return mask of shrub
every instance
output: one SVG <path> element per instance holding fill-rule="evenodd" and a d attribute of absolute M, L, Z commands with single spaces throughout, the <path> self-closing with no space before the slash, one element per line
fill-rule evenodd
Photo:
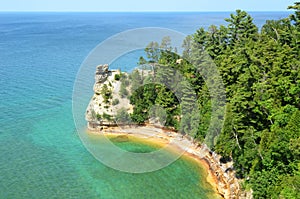
<path fill-rule="evenodd" d="M 118 81 L 121 79 L 121 74 L 115 74 L 114 78 L 117 82 Z"/>
<path fill-rule="evenodd" d="M 125 108 L 121 108 L 123 109 L 118 110 L 116 116 L 116 120 L 120 123 L 126 124 L 130 123 L 131 118 L 130 117 Z"/>
<path fill-rule="evenodd" d="M 114 105 L 114 106 L 118 104 L 119 104 L 119 99 L 115 99 L 112 101 L 112 105 Z"/>
<path fill-rule="evenodd" d="M 103 118 L 102 117 L 101 115 L 97 113 L 96 116 L 96 117 L 98 120 Z"/>
<path fill-rule="evenodd" d="M 109 121 L 111 120 L 111 115 L 107 114 L 108 113 L 103 113 L 103 117 L 102 115 L 103 119 L 105 119 Z"/>
<path fill-rule="evenodd" d="M 126 86 L 122 83 L 119 91 L 119 95 L 123 98 L 126 98 L 124 97 L 128 96 L 129 93 L 127 89 L 126 90 Z"/>

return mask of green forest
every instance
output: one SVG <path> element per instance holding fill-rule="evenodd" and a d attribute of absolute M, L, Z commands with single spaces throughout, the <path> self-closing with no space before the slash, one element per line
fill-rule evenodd
<path fill-rule="evenodd" d="M 161 43 L 151 42 L 145 49 L 147 57 L 140 57 L 139 65 L 150 64 L 154 69 L 154 73 L 146 78 L 138 71 L 134 71 L 129 77 L 121 78 L 123 82 L 121 90 L 123 94 L 127 95 L 126 82 L 131 81 L 134 92 L 130 96 L 130 101 L 134 106 L 133 112 L 130 116 L 133 121 L 141 124 L 149 120 L 150 106 L 159 105 L 167 112 L 164 116 L 165 126 L 176 129 L 181 133 L 190 135 L 196 140 L 202 143 L 205 139 L 211 121 L 215 126 L 221 119 L 223 124 L 221 132 L 216 133 L 208 144 L 212 150 L 223 156 L 222 161 L 233 160 L 237 177 L 243 180 L 242 187 L 246 190 L 253 189 L 253 198 L 300 198 L 300 71 L 300 1 L 287 8 L 293 11 L 290 17 L 278 20 L 268 20 L 260 30 L 253 22 L 253 18 L 245 11 L 238 10 L 225 19 L 227 25 L 216 26 L 212 25 L 207 30 L 200 28 L 194 34 L 187 37 L 183 44 L 184 51 L 182 57 L 176 54 L 177 49 L 172 49 L 170 37 L 164 38 Z M 213 86 L 219 88 L 211 92 L 200 68 L 207 63 L 207 55 L 216 66 L 223 85 L 214 80 Z M 173 87 L 152 83 L 139 85 L 153 77 L 169 85 L 174 85 L 178 79 L 175 71 L 179 71 L 187 79 L 175 87 L 180 90 L 181 101 L 175 93 Z M 217 115 L 212 115 L 212 106 L 215 102 L 220 107 L 219 112 L 226 116 L 216 119 Z M 158 108 L 156 115 L 163 115 Z M 219 100 L 214 102 L 212 95 Z M 214 73 L 207 74 L 214 78 Z M 195 99 L 191 97 L 194 91 Z"/>

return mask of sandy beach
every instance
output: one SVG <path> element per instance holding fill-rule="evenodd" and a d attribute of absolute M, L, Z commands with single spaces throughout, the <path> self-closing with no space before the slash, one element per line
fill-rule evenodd
<path fill-rule="evenodd" d="M 195 161 L 204 168 L 207 183 L 212 187 L 216 194 L 213 198 L 225 198 L 219 193 L 218 186 L 218 179 L 211 167 L 209 161 L 205 157 L 207 152 L 204 152 L 200 145 L 197 144 L 185 137 L 175 132 L 175 131 L 163 129 L 152 126 L 139 126 L 137 127 L 126 127 L 122 128 L 118 127 L 110 127 L 101 131 L 97 130 L 88 130 L 88 134 L 89 133 L 96 135 L 102 134 L 109 137 L 118 137 L 122 139 L 132 138 L 140 142 L 152 143 L 161 148 L 166 147 L 176 153 L 180 153 L 185 157 Z"/>

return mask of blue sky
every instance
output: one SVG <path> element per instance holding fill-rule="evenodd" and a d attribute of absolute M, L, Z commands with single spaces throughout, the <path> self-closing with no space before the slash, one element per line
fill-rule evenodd
<path fill-rule="evenodd" d="M 128 12 L 137 11 L 141 12 L 146 11 L 232 11 L 238 9 L 242 9 L 248 11 L 281 11 L 286 10 L 287 6 L 292 4 L 297 0 L 0 0 L 0 11 L 99 11 L 104 12 L 117 11 L 123 11 Z"/>

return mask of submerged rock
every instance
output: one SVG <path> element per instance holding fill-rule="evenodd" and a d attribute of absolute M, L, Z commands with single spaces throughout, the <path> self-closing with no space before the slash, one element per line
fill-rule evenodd
<path fill-rule="evenodd" d="M 129 137 L 126 135 L 120 135 L 112 139 L 112 141 L 117 142 L 128 142 L 129 141 Z"/>

